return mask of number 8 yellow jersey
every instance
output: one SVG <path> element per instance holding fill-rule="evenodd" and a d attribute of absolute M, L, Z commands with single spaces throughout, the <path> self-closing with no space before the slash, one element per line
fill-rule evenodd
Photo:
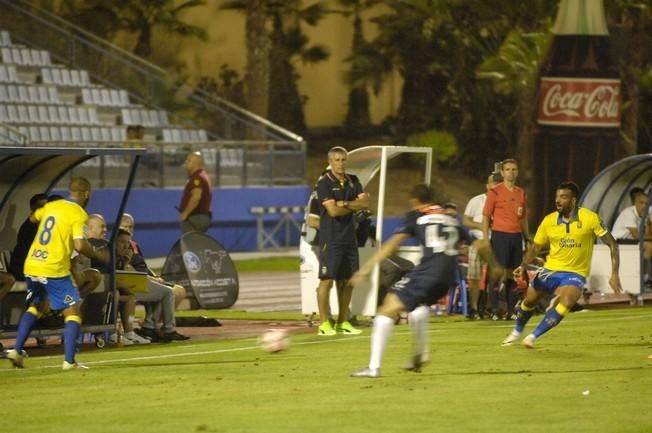
<path fill-rule="evenodd" d="M 61 200 L 49 202 L 43 207 L 35 211 L 33 216 L 39 223 L 39 227 L 26 259 L 24 267 L 25 275 L 40 277 L 63 277 L 71 274 L 71 257 L 74 247 L 74 239 L 83 239 L 85 224 L 88 216 L 84 209 L 77 203 L 71 200 Z"/>

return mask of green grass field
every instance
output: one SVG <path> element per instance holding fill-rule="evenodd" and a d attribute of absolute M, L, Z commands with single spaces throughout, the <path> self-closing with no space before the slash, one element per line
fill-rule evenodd
<path fill-rule="evenodd" d="M 78 358 L 93 367 L 85 371 L 61 372 L 61 354 L 27 358 L 25 370 L 11 370 L 7 361 L 0 365 L 0 381 L 3 397 L 0 409 L 3 431 L 10 432 L 301 432 L 508 432 L 605 433 L 609 432 L 648 433 L 652 431 L 652 361 L 646 358 L 652 351 L 652 308 L 631 308 L 620 310 L 574 313 L 557 328 L 537 342 L 536 350 L 499 346 L 512 325 L 505 322 L 466 322 L 457 318 L 434 318 L 430 327 L 432 361 L 422 373 L 405 373 L 399 368 L 408 356 L 409 330 L 405 325 L 395 328 L 379 379 L 352 379 L 348 373 L 367 364 L 370 328 L 362 336 L 325 338 L 310 334 L 292 335 L 289 351 L 269 355 L 257 348 L 255 339 L 203 341 L 82 352 Z"/>

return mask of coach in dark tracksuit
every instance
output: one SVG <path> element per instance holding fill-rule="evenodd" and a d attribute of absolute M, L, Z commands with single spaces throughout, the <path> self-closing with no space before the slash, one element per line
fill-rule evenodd
<path fill-rule="evenodd" d="M 318 335 L 329 336 L 338 333 L 349 335 L 359 334 L 361 331 L 353 327 L 347 320 L 353 289 L 348 280 L 359 269 L 359 262 L 356 238 L 354 212 L 368 208 L 368 198 L 356 176 L 346 173 L 347 150 L 341 147 L 333 147 L 328 153 L 329 170 L 317 182 L 317 197 L 322 206 L 320 214 L 319 251 L 319 274 L 320 282 L 317 292 L 320 320 Z M 327 318 L 330 291 L 334 279 L 337 286 L 339 311 L 337 324 L 334 328 Z"/>

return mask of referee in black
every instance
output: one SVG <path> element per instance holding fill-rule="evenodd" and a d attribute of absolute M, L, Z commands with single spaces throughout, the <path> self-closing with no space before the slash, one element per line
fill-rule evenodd
<path fill-rule="evenodd" d="M 356 176 L 346 173 L 347 152 L 345 148 L 337 146 L 330 149 L 328 153 L 329 170 L 317 182 L 317 197 L 321 204 L 319 240 L 319 277 L 320 281 L 317 291 L 317 297 L 321 324 L 317 333 L 322 336 L 331 336 L 339 333 L 347 335 L 361 334 L 361 330 L 354 328 L 348 320 L 349 307 L 353 288 L 348 281 L 359 268 L 358 248 L 355 233 L 355 212 L 368 209 L 369 205 L 368 195 L 364 192 L 361 184 Z M 328 319 L 330 290 L 335 279 L 337 285 L 339 313 L 335 328 Z"/>

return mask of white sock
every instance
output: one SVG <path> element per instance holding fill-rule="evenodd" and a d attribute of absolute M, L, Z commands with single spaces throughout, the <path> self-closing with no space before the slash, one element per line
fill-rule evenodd
<path fill-rule="evenodd" d="M 409 325 L 412 331 L 413 345 L 413 355 L 425 355 L 428 351 L 428 344 L 427 333 L 430 315 L 430 309 L 426 306 L 420 306 L 408 314 L 408 319 Z"/>
<path fill-rule="evenodd" d="M 374 319 L 373 329 L 371 339 L 371 355 L 369 364 L 369 368 L 374 369 L 380 368 L 382 357 L 388 341 L 391 335 L 394 324 L 394 319 L 386 316 L 378 315 Z"/>

